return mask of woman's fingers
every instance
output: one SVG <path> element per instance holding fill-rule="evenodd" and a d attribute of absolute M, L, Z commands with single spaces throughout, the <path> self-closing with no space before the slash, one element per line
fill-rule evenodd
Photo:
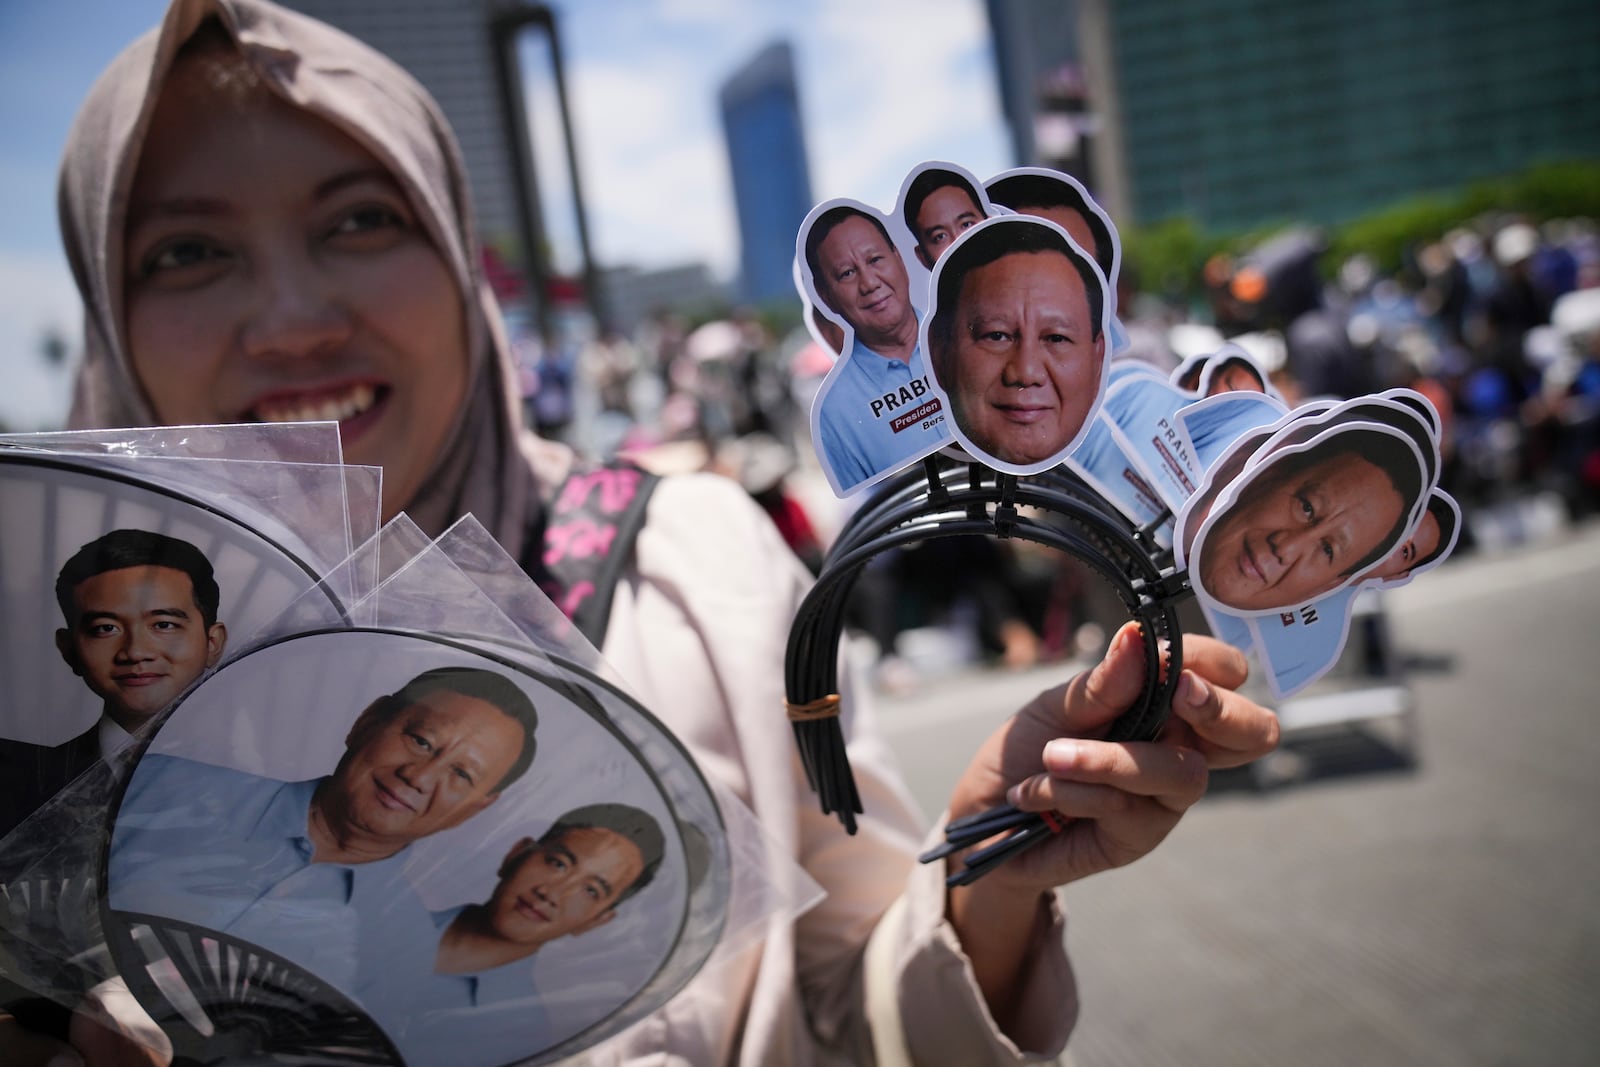
<path fill-rule="evenodd" d="M 1171 706 L 1172 715 L 1162 739 L 1172 744 L 1197 748 L 1203 753 L 1209 766 L 1219 768 L 1240 766 L 1266 754 L 1277 746 L 1279 738 L 1279 721 L 1274 713 L 1219 683 L 1208 682 L 1200 671 L 1186 668 L 1181 676 Z"/>
<path fill-rule="evenodd" d="M 1192 750 L 1161 743 L 1120 743 L 1059 739 L 1046 746 L 1044 754 L 1045 773 L 1032 776 L 1012 789 L 1007 799 L 1020 808 L 1031 811 L 1054 810 L 1063 815 L 1092 818 L 1128 810 L 1128 805 L 1108 794 L 1120 794 L 1128 798 L 1149 798 L 1171 811 L 1183 812 L 1204 794 L 1208 777 L 1204 757 Z"/>
<path fill-rule="evenodd" d="M 1104 727 L 1130 708 L 1141 694 L 1144 682 L 1144 664 L 1138 623 L 1130 622 L 1121 627 L 1113 638 L 1104 657 L 1090 670 L 1078 675 L 1067 685 L 1061 707 L 1061 722 L 1053 724 L 1062 732 L 1087 733 Z"/>
<path fill-rule="evenodd" d="M 1186 668 L 1197 672 L 1213 683 L 1228 689 L 1236 689 L 1248 679 L 1248 663 L 1244 655 L 1235 648 L 1212 637 L 1194 634 L 1185 634 L 1183 640 L 1184 664 Z"/>

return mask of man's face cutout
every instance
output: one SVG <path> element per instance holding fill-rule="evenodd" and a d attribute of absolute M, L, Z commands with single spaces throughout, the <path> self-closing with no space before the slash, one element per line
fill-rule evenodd
<path fill-rule="evenodd" d="M 1197 561 L 1205 591 L 1223 606 L 1244 611 L 1276 609 L 1313 600 L 1342 584 L 1358 561 L 1377 545 L 1409 506 L 1379 466 L 1352 450 L 1328 456 L 1309 468 L 1296 471 L 1282 462 L 1268 466 L 1252 479 L 1213 524 Z"/>
<path fill-rule="evenodd" d="M 953 184 L 936 188 L 925 197 L 915 216 L 916 255 L 922 264 L 931 270 L 939 258 L 962 233 L 985 218 L 982 209 L 960 185 Z"/>
<path fill-rule="evenodd" d="M 817 248 L 817 275 L 814 279 L 819 296 L 852 327 L 856 334 L 870 345 L 875 339 L 890 337 L 915 315 L 909 298 L 909 277 L 899 252 L 867 218 L 851 215 L 833 227 Z"/>
<path fill-rule="evenodd" d="M 940 383 L 950 397 L 957 426 L 978 449 L 1005 464 L 1033 465 L 1063 451 L 1080 430 L 1099 397 L 1105 340 L 1091 316 L 1084 280 L 1065 254 L 1046 251 L 1012 253 L 971 271 L 962 282 L 955 309 L 949 351 L 934 353 Z"/>

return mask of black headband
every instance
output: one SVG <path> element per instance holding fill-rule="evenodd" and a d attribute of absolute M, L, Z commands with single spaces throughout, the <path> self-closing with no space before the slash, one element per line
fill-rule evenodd
<path fill-rule="evenodd" d="M 883 551 L 936 538 L 976 534 L 1028 540 L 1065 552 L 1088 564 L 1112 586 L 1132 618 L 1141 623 L 1146 667 L 1144 689 L 1136 703 L 1113 723 L 1105 739 L 1116 741 L 1152 740 L 1160 733 L 1181 669 L 1181 637 L 1175 603 L 1192 592 L 1186 574 L 1161 565 L 1162 552 L 1153 545 L 1151 529 L 1136 530 L 1078 478 L 1062 466 L 1028 478 L 993 471 L 980 464 L 930 456 L 886 481 L 873 501 L 855 513 L 836 539 L 817 581 L 799 609 L 789 635 L 785 679 L 789 714 L 811 788 L 818 793 L 823 813 L 835 813 L 850 834 L 856 832 L 855 817 L 862 810 L 838 721 L 838 647 L 849 593 L 864 564 Z M 966 869 L 948 879 L 952 885 L 971 881 L 1035 840 L 1043 840 L 1050 828 L 1042 817 L 1004 808 L 947 827 L 947 844 L 921 857 L 925 863 L 1008 828 L 1019 831 L 1006 841 L 968 857 Z M 1044 522 L 1017 511 L 1020 506 L 1055 515 L 1057 522 Z"/>

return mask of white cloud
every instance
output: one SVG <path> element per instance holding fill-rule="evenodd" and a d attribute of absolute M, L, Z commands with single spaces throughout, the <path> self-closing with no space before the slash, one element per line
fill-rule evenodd
<path fill-rule="evenodd" d="M 853 0 L 821 0 L 801 81 L 820 199 L 847 194 L 887 209 L 892 207 L 902 177 L 919 162 L 931 158 L 949 159 L 983 176 L 1009 165 L 991 63 L 972 63 L 973 52 L 988 50 L 988 21 L 978 0 L 891 0 L 867 5 Z"/>
<path fill-rule="evenodd" d="M 767 42 L 786 37 L 793 45 L 815 198 L 849 196 L 890 209 L 906 172 L 926 158 L 952 159 L 983 177 L 1010 165 L 988 51 L 989 31 L 981 0 L 815 0 L 803 4 L 751 3 L 746 0 L 660 0 L 632 19 L 628 5 L 606 9 L 619 24 L 598 18 L 593 7 L 574 6 L 568 10 L 570 84 L 595 255 L 602 264 L 660 265 L 698 259 L 725 276 L 737 265 L 738 237 L 717 100 L 721 84 Z"/>
<path fill-rule="evenodd" d="M 731 271 L 738 253 L 731 211 L 731 192 L 721 134 L 712 99 L 705 94 L 705 78 L 679 56 L 666 56 L 646 66 L 623 67 L 610 62 L 579 65 L 572 77 L 575 119 L 581 134 L 579 153 L 585 179 L 596 258 L 604 265 L 634 264 L 660 266 L 692 260 L 706 261 L 720 275 Z"/>
<path fill-rule="evenodd" d="M 70 398 L 70 367 L 49 367 L 40 356 L 40 345 L 47 334 L 53 333 L 65 340 L 74 359 L 81 343 L 81 305 L 64 258 L 59 254 L 0 251 L 0 374 L 6 385 L 0 392 L 0 418 L 9 428 L 21 430 L 52 428 L 62 425 Z"/>

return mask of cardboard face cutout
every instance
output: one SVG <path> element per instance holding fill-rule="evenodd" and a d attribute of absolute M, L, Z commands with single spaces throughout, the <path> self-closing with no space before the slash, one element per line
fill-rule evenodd
<path fill-rule="evenodd" d="M 1093 257 L 1107 280 L 1110 349 L 1114 354 L 1128 348 L 1128 336 L 1117 313 L 1117 290 L 1122 254 L 1119 234 L 1109 215 L 1074 177 L 1047 168 L 1025 167 L 1004 171 L 985 182 L 985 191 L 997 209 L 1046 219 L 1064 227 L 1076 243 Z"/>
<path fill-rule="evenodd" d="M 1355 422 L 1325 429 L 1305 444 L 1268 444 L 1218 497 L 1185 551 L 1196 594 L 1222 609 L 1241 616 L 1277 611 L 1318 598 L 1350 584 L 1365 570 L 1391 553 L 1411 531 L 1422 496 L 1429 487 L 1420 450 L 1404 433 L 1375 423 Z"/>
<path fill-rule="evenodd" d="M 1358 600 L 1363 590 L 1396 588 L 1438 565 L 1452 552 L 1460 529 L 1460 508 L 1446 492 L 1435 488 L 1429 495 L 1422 519 L 1405 542 L 1391 556 L 1363 574 L 1356 584 L 1315 601 L 1271 615 L 1256 616 L 1243 620 L 1249 627 L 1248 639 L 1259 657 L 1273 695 L 1280 698 L 1293 695 L 1329 671 L 1340 660 L 1348 640 Z"/>
<path fill-rule="evenodd" d="M 943 406 L 933 394 L 918 330 L 925 302 L 925 273 L 917 262 L 903 226 L 859 201 L 835 200 L 816 206 L 801 226 L 797 251 L 803 299 L 820 315 L 814 334 L 828 347 L 837 338 L 840 357 L 821 384 L 811 408 L 811 432 L 822 468 L 835 493 L 842 497 L 866 487 L 949 443 L 950 436 Z"/>
<path fill-rule="evenodd" d="M 1107 333 L 1108 300 L 1105 280 L 1096 264 L 1059 225 L 1029 216 L 1012 215 L 991 219 L 967 231 L 935 266 L 931 284 L 932 304 L 925 326 L 925 344 L 934 373 L 935 391 L 950 413 L 955 437 L 969 454 L 995 469 L 1021 475 L 1035 474 L 1061 463 L 1088 431 L 1105 391 L 1110 357 Z"/>
<path fill-rule="evenodd" d="M 1275 697 L 1294 694 L 1334 667 L 1346 643 L 1357 598 L 1362 589 L 1400 584 L 1448 556 L 1459 521 L 1459 510 L 1449 496 L 1435 487 L 1439 466 L 1437 413 L 1420 393 L 1399 389 L 1342 402 L 1315 401 L 1288 412 L 1272 396 L 1246 391 L 1226 391 L 1198 401 L 1180 411 L 1177 422 L 1194 458 L 1207 473 L 1201 489 L 1182 511 L 1176 557 L 1189 568 L 1205 615 L 1217 636 L 1258 657 Z M 1283 585 L 1285 602 L 1273 609 L 1248 610 L 1215 595 L 1229 580 L 1213 566 L 1211 582 L 1200 574 L 1201 533 L 1209 531 L 1214 510 L 1238 504 L 1242 485 L 1263 478 L 1250 493 L 1257 498 L 1282 479 L 1268 465 L 1339 432 L 1367 434 L 1364 440 L 1391 459 L 1400 453 L 1395 440 L 1403 441 L 1416 466 L 1418 492 L 1391 552 L 1369 562 L 1329 591 L 1304 595 L 1293 603 L 1295 583 Z M 1261 553 L 1260 569 L 1281 569 L 1291 552 L 1291 539 L 1266 534 L 1256 540 L 1274 550 Z M 1374 502 L 1385 495 L 1382 484 L 1370 488 Z M 1213 555 L 1225 558 L 1228 550 L 1213 546 Z"/>

